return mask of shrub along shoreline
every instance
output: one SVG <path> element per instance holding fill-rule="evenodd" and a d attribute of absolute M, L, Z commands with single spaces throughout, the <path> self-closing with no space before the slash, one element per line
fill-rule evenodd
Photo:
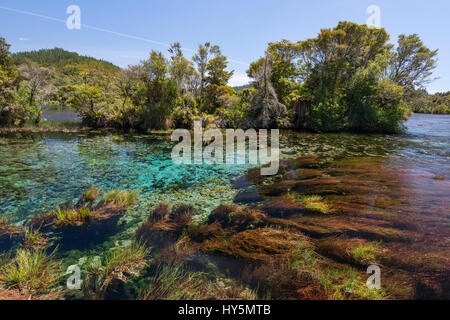
<path fill-rule="evenodd" d="M 81 115 L 83 126 L 95 128 L 112 128 L 145 132 L 149 130 L 167 130 L 173 128 L 191 128 L 194 120 L 202 120 L 219 128 L 272 128 L 305 130 L 317 132 L 339 132 L 343 131 L 389 133 L 398 133 L 404 129 L 403 123 L 413 110 L 422 110 L 416 106 L 420 95 L 415 95 L 429 80 L 436 65 L 437 50 L 428 49 L 417 35 L 400 35 L 395 46 L 389 42 L 390 37 L 384 29 L 377 29 L 349 22 L 341 22 L 334 28 L 321 30 L 317 37 L 303 41 L 292 42 L 287 40 L 271 43 L 262 57 L 250 65 L 247 73 L 252 81 L 249 86 L 235 90 L 227 84 L 235 72 L 229 71 L 228 61 L 219 47 L 208 42 L 200 45 L 192 59 L 185 58 L 179 43 L 171 44 L 168 56 L 153 50 L 147 59 L 136 65 L 121 69 L 103 61 L 56 49 L 10 54 L 8 44 L 0 37 L 0 127 L 19 127 L 39 125 L 41 121 L 41 104 L 73 106 Z M 445 104 L 447 100 L 439 99 L 439 103 Z"/>

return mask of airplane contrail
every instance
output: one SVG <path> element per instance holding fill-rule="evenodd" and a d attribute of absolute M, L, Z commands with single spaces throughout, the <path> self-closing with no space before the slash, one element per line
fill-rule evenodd
<path fill-rule="evenodd" d="M 98 27 L 84 24 L 82 24 L 82 27 L 93 30 L 110 34 L 122 37 L 154 44 L 167 47 L 171 46 L 170 44 L 162 42 L 141 37 L 119 32 Z M 2 9 L 13 12 L 31 16 L 37 17 L 48 20 L 62 23 L 66 24 L 66 20 L 58 18 L 48 16 L 32 12 L 21 10 L 16 9 L 8 7 L 0 6 L 0 9 Z M 249 63 L 244 62 L 237 60 L 232 59 L 228 59 L 231 63 L 239 64 L 245 66 L 249 66 Z M 192 49 L 183 47 L 182 49 L 190 52 L 195 53 L 196 51 Z"/>

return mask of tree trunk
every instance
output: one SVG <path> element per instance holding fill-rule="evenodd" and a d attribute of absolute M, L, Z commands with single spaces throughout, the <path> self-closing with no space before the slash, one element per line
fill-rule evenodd
<path fill-rule="evenodd" d="M 310 102 L 302 100 L 298 100 L 295 106 L 295 113 L 294 126 L 295 130 L 305 130 L 307 127 L 307 123 L 306 114 L 307 110 L 309 107 L 309 103 Z"/>

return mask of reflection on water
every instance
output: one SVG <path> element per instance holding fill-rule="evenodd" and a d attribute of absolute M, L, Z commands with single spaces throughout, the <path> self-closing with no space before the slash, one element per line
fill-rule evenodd
<path fill-rule="evenodd" d="M 42 119 L 47 120 L 58 122 L 79 121 L 81 121 L 81 118 L 79 114 L 74 108 L 58 106 L 42 106 Z"/>

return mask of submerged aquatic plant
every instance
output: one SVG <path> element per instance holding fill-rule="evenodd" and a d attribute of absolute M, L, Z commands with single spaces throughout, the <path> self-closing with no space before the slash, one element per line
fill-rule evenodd
<path fill-rule="evenodd" d="M 147 221 L 150 222 L 156 222 L 160 221 L 166 217 L 169 213 L 169 205 L 167 204 L 161 203 L 155 208 L 149 216 Z"/>
<path fill-rule="evenodd" d="M 180 263 L 179 264 L 159 265 L 150 279 L 150 284 L 149 289 L 145 291 L 141 298 L 144 300 L 209 300 L 213 299 L 218 300 L 227 300 L 236 299 L 253 300 L 257 299 L 257 294 L 253 291 L 239 284 L 235 281 L 230 279 L 221 279 L 211 280 L 203 273 L 188 270 L 184 264 Z"/>
<path fill-rule="evenodd" d="M 98 191 L 97 190 L 95 186 L 91 186 L 89 189 L 84 192 L 84 197 L 87 201 L 92 202 L 100 196 L 100 192 Z"/>
<path fill-rule="evenodd" d="M 24 247 L 37 250 L 41 249 L 45 249 L 51 246 L 52 244 L 49 238 L 48 238 L 38 230 L 36 230 L 31 227 L 26 227 L 25 230 L 23 245 Z"/>
<path fill-rule="evenodd" d="M 0 226 L 1 228 L 5 228 L 7 227 L 9 223 L 9 219 L 7 217 L 1 216 L 0 217 Z"/>
<path fill-rule="evenodd" d="M 311 212 L 324 214 L 328 214 L 332 213 L 332 211 L 329 205 L 325 202 L 324 203 L 323 197 L 316 195 L 313 195 L 309 196 L 303 196 L 301 197 L 301 201 L 304 205 L 306 210 Z"/>
<path fill-rule="evenodd" d="M 104 258 L 103 264 L 91 263 L 87 268 L 86 273 L 86 277 L 83 283 L 83 291 L 86 298 L 95 300 L 104 299 L 113 281 L 117 280 L 119 281 L 126 282 L 130 277 L 139 275 L 140 272 L 146 264 L 146 259 L 150 252 L 150 249 L 138 242 L 133 242 L 132 244 L 126 247 L 118 247 L 113 249 L 106 254 Z"/>
<path fill-rule="evenodd" d="M 238 231 L 243 231 L 249 229 L 253 229 L 267 225 L 267 216 L 263 212 L 245 207 L 240 207 L 233 205 L 221 205 L 214 210 L 213 210 L 208 219 L 208 223 L 212 224 L 216 222 L 220 224 L 224 228 L 230 227 Z"/>
<path fill-rule="evenodd" d="M 303 272 L 307 270 L 312 270 L 316 268 L 320 261 L 320 256 L 315 252 L 314 247 L 313 248 L 310 242 L 305 239 L 301 240 L 295 247 L 290 258 L 292 266 L 299 272 Z"/>
<path fill-rule="evenodd" d="M 5 265 L 10 262 L 11 258 L 11 253 L 9 252 L 4 252 L 0 253 L 0 271 L 1 269 L 4 265 Z"/>
<path fill-rule="evenodd" d="M 199 292 L 203 284 L 202 278 L 200 273 L 187 273 L 183 268 L 183 264 L 172 264 L 174 265 L 163 266 L 159 266 L 154 275 L 150 279 L 150 288 L 145 293 L 143 297 L 144 300 L 182 300 L 180 299 L 188 300 L 199 299 Z"/>
<path fill-rule="evenodd" d="M 0 270 L 0 285 L 8 290 L 16 290 L 25 295 L 29 296 L 37 294 L 42 294 L 49 293 L 52 288 L 57 284 L 61 276 L 60 273 L 60 263 L 54 260 L 54 253 L 48 255 L 43 251 L 39 250 L 19 249 L 12 261 L 2 266 Z"/>
<path fill-rule="evenodd" d="M 83 207 L 78 210 L 72 209 L 63 209 L 59 208 L 55 211 L 51 212 L 51 215 L 55 217 L 55 223 L 59 226 L 71 225 L 75 225 L 79 223 L 84 223 L 91 217 L 92 213 L 90 209 L 86 207 Z"/>
<path fill-rule="evenodd" d="M 359 278 L 357 273 L 354 269 L 349 267 L 339 268 L 333 268 L 329 267 L 320 271 L 320 274 L 319 278 L 321 283 L 330 299 L 335 300 L 357 299 L 368 300 L 387 300 L 391 297 L 383 290 L 369 289 L 364 281 Z"/>
<path fill-rule="evenodd" d="M 135 191 L 117 190 L 112 190 L 105 195 L 104 198 L 105 201 L 119 207 L 124 207 L 126 208 L 136 204 L 136 203 L 138 199 L 138 195 Z"/>
<path fill-rule="evenodd" d="M 146 262 L 145 260 L 151 250 L 139 242 L 133 242 L 128 247 L 119 247 L 112 250 L 105 256 L 104 267 L 105 272 L 108 276 L 107 279 L 107 283 L 111 281 L 111 279 L 119 279 L 125 282 L 129 276 L 137 275 L 141 269 L 145 266 Z"/>
<path fill-rule="evenodd" d="M 361 244 L 358 246 L 351 249 L 351 254 L 356 260 L 364 262 L 372 262 L 376 260 L 376 256 L 380 249 L 381 243 L 382 242 L 378 242 L 374 243 L 366 244 Z"/>
<path fill-rule="evenodd" d="M 149 216 L 147 220 L 140 227 L 136 232 L 136 239 L 148 245 L 164 245 L 177 240 L 191 222 L 192 216 L 195 208 L 192 205 L 180 204 L 175 205 L 169 210 L 168 206 L 163 204 L 158 206 Z"/>

